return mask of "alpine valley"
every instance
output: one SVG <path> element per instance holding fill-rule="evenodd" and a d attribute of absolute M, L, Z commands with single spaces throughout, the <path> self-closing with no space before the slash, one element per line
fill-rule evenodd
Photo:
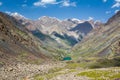
<path fill-rule="evenodd" d="M 54 17 L 44 16 L 41 17 L 37 20 L 32 20 L 25 17 L 20 14 L 16 13 L 12 13 L 8 14 L 6 13 L 0 12 L 0 80 L 120 80 L 120 11 L 119 11 L 114 15 L 105 23 L 103 23 L 99 21 L 94 21 L 93 19 L 87 20 L 80 20 L 75 18 L 62 20 L 58 19 Z"/>

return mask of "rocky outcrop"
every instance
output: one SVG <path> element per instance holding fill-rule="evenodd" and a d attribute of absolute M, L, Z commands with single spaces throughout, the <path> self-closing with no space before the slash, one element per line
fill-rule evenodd
<path fill-rule="evenodd" d="M 18 25 L 16 26 L 15 22 L 13 23 L 10 18 L 11 17 L 3 13 L 0 13 L 0 59 L 1 63 L 6 63 L 10 64 L 11 62 L 11 65 L 13 60 L 13 62 L 17 61 L 21 61 L 23 57 L 26 58 L 26 61 L 32 59 L 34 60 L 39 58 L 43 59 L 46 58 L 44 54 L 40 51 L 41 43 L 38 39 L 33 36 L 30 32 L 25 29 L 22 25 L 18 27 Z M 22 28 L 19 28 L 20 27 Z"/>
<path fill-rule="evenodd" d="M 38 74 L 42 74 L 40 75 L 47 73 L 49 73 L 47 72 L 51 69 L 64 67 L 65 65 L 65 64 L 58 62 L 53 62 L 55 63 L 51 62 L 49 63 L 45 63 L 40 65 L 32 64 L 21 63 L 17 63 L 12 65 L 8 65 L 1 68 L 0 69 L 0 79 L 3 80 L 34 80 L 34 76 Z"/>

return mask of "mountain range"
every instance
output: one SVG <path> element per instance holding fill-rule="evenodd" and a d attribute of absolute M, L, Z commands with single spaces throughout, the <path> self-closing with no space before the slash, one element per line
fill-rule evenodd
<path fill-rule="evenodd" d="M 78 60 L 82 57 L 85 58 L 98 58 L 96 57 L 112 58 L 118 56 L 119 56 L 120 50 L 120 23 L 120 10 L 119 12 L 109 19 L 107 23 L 102 23 L 97 21 L 91 20 L 81 20 L 73 18 L 73 19 L 60 20 L 56 18 L 44 16 L 39 18 L 38 20 L 31 20 L 22 16 L 22 15 L 16 13 L 14 14 L 8 14 L 10 15 L 1 12 L 0 15 L 0 58 L 1 62 L 6 63 L 11 63 L 15 61 L 24 61 L 26 62 L 30 60 L 32 62 L 33 60 L 37 62 L 41 61 L 50 60 L 60 60 L 67 55 L 69 55 L 73 57 L 73 59 Z"/>
<path fill-rule="evenodd" d="M 98 27 L 97 26 L 102 24 L 101 22 L 90 20 L 81 20 L 73 18 L 73 19 L 60 20 L 54 17 L 50 17 L 46 16 L 41 17 L 37 20 L 31 20 L 26 18 L 19 14 L 11 14 L 11 16 L 13 16 L 17 21 L 25 26 L 25 28 L 26 28 L 30 31 L 42 41 L 44 42 L 42 43 L 47 43 L 48 45 L 52 45 L 53 43 L 60 46 L 55 46 L 57 47 L 70 48 L 76 44 L 77 43 L 81 41 L 85 35 L 87 35 L 94 27 Z M 37 35 L 43 35 L 43 37 L 39 36 Z"/>

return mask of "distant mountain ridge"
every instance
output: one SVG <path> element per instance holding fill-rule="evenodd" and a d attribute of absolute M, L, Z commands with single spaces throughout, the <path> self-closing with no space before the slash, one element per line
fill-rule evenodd
<path fill-rule="evenodd" d="M 97 24 L 93 21 L 89 21 L 81 20 L 74 18 L 72 19 L 60 20 L 54 17 L 49 17 L 45 16 L 41 17 L 37 20 L 30 20 L 20 15 L 21 16 L 15 15 L 10 15 L 13 16 L 15 19 L 16 17 L 16 20 L 25 26 L 28 30 L 33 32 L 34 30 L 34 33 L 37 29 L 37 33 L 39 30 L 41 34 L 42 32 L 42 34 L 47 35 L 53 39 L 58 43 L 55 44 L 60 44 L 64 47 L 66 47 L 70 48 L 70 47 L 75 45 L 77 43 L 81 41 L 83 37 L 89 33 L 96 25 Z M 102 24 L 101 22 L 100 24 Z M 56 35 L 57 33 L 57 37 Z M 59 34 L 59 38 L 58 36 Z M 61 38 L 62 37 L 64 38 Z"/>

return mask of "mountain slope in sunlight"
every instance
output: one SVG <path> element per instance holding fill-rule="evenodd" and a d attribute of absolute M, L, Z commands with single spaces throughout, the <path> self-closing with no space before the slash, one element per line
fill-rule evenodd
<path fill-rule="evenodd" d="M 74 54 L 73 53 L 74 58 L 80 59 L 80 57 L 90 57 L 88 58 L 93 57 L 98 57 L 111 58 L 120 56 L 120 10 L 119 12 L 109 19 L 107 23 L 104 25 L 102 25 L 92 30 L 83 40 L 72 49 Z"/>
<path fill-rule="evenodd" d="M 36 38 L 28 31 L 23 27 L 24 28 L 19 28 L 19 26 L 16 26 L 14 21 L 14 23 L 10 20 L 9 16 L 3 13 L 0 13 L 0 62 L 3 63 L 11 63 L 9 64 L 19 61 L 31 62 L 38 59 L 41 61 L 43 60 L 41 59 L 45 59 L 48 57 L 44 56 L 46 55 L 42 53 L 41 48 L 41 42 Z"/>

